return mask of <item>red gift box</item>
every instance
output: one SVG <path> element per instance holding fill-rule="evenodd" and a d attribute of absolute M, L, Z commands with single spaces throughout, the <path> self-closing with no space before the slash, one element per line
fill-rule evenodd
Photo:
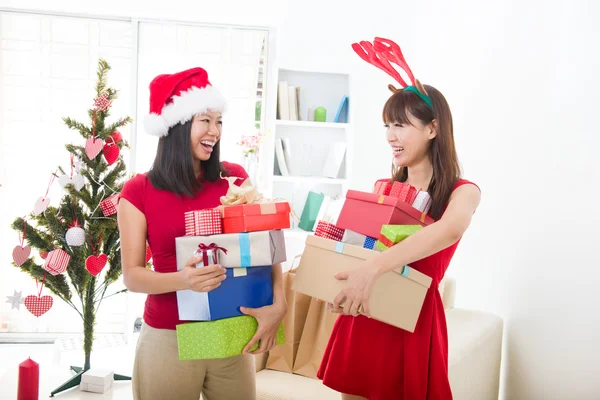
<path fill-rule="evenodd" d="M 206 209 L 202 210 L 190 211 L 185 213 L 185 236 L 205 236 L 223 233 L 223 227 L 220 209 Z"/>
<path fill-rule="evenodd" d="M 117 213 L 117 207 L 119 200 L 119 194 L 113 194 L 105 199 L 100 203 L 100 207 L 105 217 L 108 217 Z"/>
<path fill-rule="evenodd" d="M 49 272 L 53 276 L 64 273 L 66 270 L 71 257 L 68 253 L 61 249 L 56 249 L 49 252 L 42 267 L 45 270 Z"/>
<path fill-rule="evenodd" d="M 373 193 L 380 195 L 389 195 L 392 188 L 392 186 L 389 182 L 383 181 L 377 181 L 375 185 Z"/>
<path fill-rule="evenodd" d="M 273 203 L 263 203 L 247 204 L 235 206 L 224 206 L 222 210 L 223 214 L 223 233 L 236 233 L 271 230 L 286 229 L 290 228 L 290 214 L 291 210 L 288 202 L 277 202 Z"/>
<path fill-rule="evenodd" d="M 352 190 L 348 190 L 346 196 L 345 202 L 337 222 L 337 227 L 344 229 L 348 229 L 361 234 L 372 237 L 379 237 L 382 225 L 418 225 L 425 226 L 433 223 L 435 221 L 430 217 L 416 209 L 409 204 L 397 198 Z"/>
<path fill-rule="evenodd" d="M 389 195 L 397 198 L 403 201 L 412 205 L 417 196 L 418 192 L 416 188 L 410 185 L 403 182 L 394 182 L 391 190 Z"/>
<path fill-rule="evenodd" d="M 315 236 L 323 237 L 324 238 L 337 241 L 341 241 L 344 235 L 345 230 L 341 229 L 330 223 L 325 221 L 319 221 L 315 232 Z"/>

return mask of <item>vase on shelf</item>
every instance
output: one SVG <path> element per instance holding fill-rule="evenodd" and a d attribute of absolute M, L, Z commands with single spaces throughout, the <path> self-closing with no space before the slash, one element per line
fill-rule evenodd
<path fill-rule="evenodd" d="M 244 168 L 248 174 L 249 178 L 253 185 L 258 185 L 257 179 L 258 161 L 257 154 L 254 152 L 248 152 L 244 159 Z"/>

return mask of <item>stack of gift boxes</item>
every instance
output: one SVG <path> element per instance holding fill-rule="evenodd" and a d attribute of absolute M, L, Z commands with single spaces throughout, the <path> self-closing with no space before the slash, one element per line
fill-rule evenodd
<path fill-rule="evenodd" d="M 337 219 L 316 221 L 315 234 L 307 237 L 306 244 L 296 275 L 293 288 L 297 291 L 321 300 L 331 302 L 345 286 L 345 281 L 336 280 L 333 276 L 336 272 L 348 271 L 358 267 L 364 262 L 374 257 L 380 252 L 388 249 L 433 221 L 427 214 L 430 207 L 430 197 L 427 192 L 417 190 L 408 184 L 400 182 L 389 183 L 378 181 L 371 193 L 349 190 Z M 426 293 L 431 283 L 431 278 L 408 266 L 389 272 L 377 280 L 370 299 L 371 317 L 412 332 L 415 327 Z"/>
<path fill-rule="evenodd" d="M 265 202 L 221 206 L 214 209 L 190 211 L 185 214 L 186 236 L 176 238 L 177 269 L 181 270 L 192 256 L 202 258 L 195 266 L 199 268 L 218 263 L 226 269 L 226 278 L 219 287 L 207 293 L 188 290 L 177 291 L 177 299 L 179 319 L 183 321 L 205 321 L 201 322 L 187 322 L 177 326 L 179 354 L 181 360 L 230 357 L 239 354 L 256 332 L 257 324 L 255 319 L 241 313 L 240 307 L 257 308 L 273 304 L 272 276 L 272 265 L 286 261 L 286 253 L 283 229 L 290 228 L 290 205 L 286 202 Z M 283 342 L 283 327 L 279 328 L 278 343 Z"/>

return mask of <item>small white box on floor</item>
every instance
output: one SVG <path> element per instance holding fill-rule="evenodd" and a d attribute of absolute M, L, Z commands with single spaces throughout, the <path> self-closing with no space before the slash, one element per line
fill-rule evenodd
<path fill-rule="evenodd" d="M 80 386 L 80 391 L 85 391 L 97 393 L 104 393 L 108 391 L 112 386 L 114 379 L 114 373 L 113 371 L 98 369 L 90 369 L 82 375 Z"/>

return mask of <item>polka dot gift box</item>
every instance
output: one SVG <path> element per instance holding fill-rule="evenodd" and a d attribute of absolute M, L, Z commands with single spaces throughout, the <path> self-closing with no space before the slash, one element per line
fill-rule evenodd
<path fill-rule="evenodd" d="M 180 360 L 213 359 L 232 357 L 241 354 L 244 348 L 250 341 L 258 329 L 258 324 L 255 318 L 250 316 L 241 316 L 239 317 L 229 318 L 216 321 L 206 322 L 196 322 L 183 324 L 176 326 L 179 357 Z M 277 344 L 284 344 L 284 331 L 282 323 L 277 331 Z M 257 345 L 250 350 L 255 350 L 259 347 Z"/>

